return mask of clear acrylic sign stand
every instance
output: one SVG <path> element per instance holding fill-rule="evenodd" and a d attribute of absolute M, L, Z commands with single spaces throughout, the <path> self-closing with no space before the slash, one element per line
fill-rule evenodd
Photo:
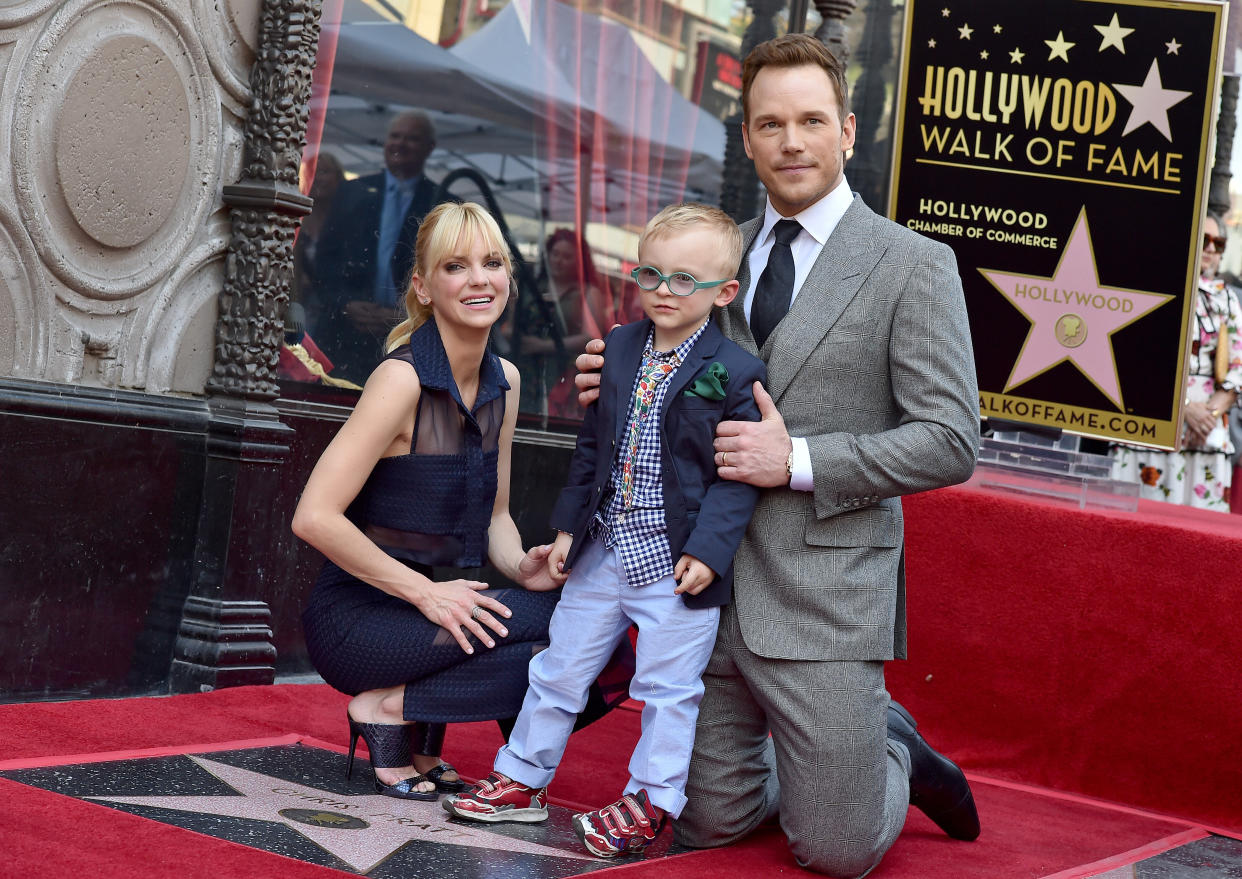
<path fill-rule="evenodd" d="M 1096 508 L 1135 512 L 1138 506 L 1139 485 L 1135 483 L 1113 479 L 1111 475 L 1111 460 L 1110 456 L 1079 451 L 1080 437 L 1054 429 L 1035 430 L 1025 425 L 991 419 L 992 436 L 982 437 L 978 461 L 974 474 L 968 484 L 1073 503 L 1082 509 Z"/>

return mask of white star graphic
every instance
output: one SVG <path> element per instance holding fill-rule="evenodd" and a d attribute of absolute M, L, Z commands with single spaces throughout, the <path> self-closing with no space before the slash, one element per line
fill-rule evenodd
<path fill-rule="evenodd" d="M 981 60 L 987 60 L 989 56 L 988 50 L 982 50 L 980 53 Z"/>
<path fill-rule="evenodd" d="M 1025 54 L 1018 48 L 1016 48 L 1009 53 L 1010 55 L 1011 62 L 1020 65 Z"/>
<path fill-rule="evenodd" d="M 960 39 L 970 40 L 973 29 L 968 24 L 964 24 L 958 29 L 959 31 Z"/>
<path fill-rule="evenodd" d="M 378 795 L 346 795 L 336 794 L 211 760 L 187 755 L 191 760 L 242 795 L 238 796 L 107 796 L 85 797 L 99 802 L 149 806 L 179 811 L 234 817 L 284 824 L 364 874 L 412 840 L 426 840 L 442 844 L 590 861 L 589 856 L 481 830 L 469 825 L 451 822 L 439 803 L 404 800 Z"/>
<path fill-rule="evenodd" d="M 1094 25 L 1095 29 L 1103 36 L 1099 51 L 1102 52 L 1110 46 L 1114 47 L 1124 54 L 1125 50 L 1123 42 L 1124 38 L 1134 31 L 1134 28 L 1122 28 L 1119 23 L 1118 13 L 1114 13 L 1109 25 Z"/>
<path fill-rule="evenodd" d="M 1167 54 L 1171 54 L 1175 55 L 1179 54 L 1179 49 L 1181 48 L 1181 44 L 1177 42 L 1175 38 L 1165 44 L 1167 48 Z"/>
<path fill-rule="evenodd" d="M 1059 57 L 1068 63 L 1068 50 L 1077 44 L 1076 43 L 1065 41 L 1063 35 L 1063 31 L 1059 31 L 1055 40 L 1047 40 L 1043 41 L 1050 47 L 1050 54 L 1048 60 L 1052 60 Z"/>
<path fill-rule="evenodd" d="M 946 7 L 941 10 L 942 17 L 948 18 L 951 13 L 950 8 Z"/>
<path fill-rule="evenodd" d="M 996 35 L 1002 33 L 1003 27 L 999 24 L 995 24 L 993 27 L 993 31 Z"/>
<path fill-rule="evenodd" d="M 936 46 L 936 42 L 934 38 L 930 38 L 928 41 L 928 47 L 931 48 L 935 48 Z"/>
<path fill-rule="evenodd" d="M 1132 104 L 1132 109 L 1123 131 L 1123 136 L 1149 122 L 1171 142 L 1172 138 L 1168 117 L 1168 109 L 1190 96 L 1192 92 L 1163 88 L 1157 60 L 1154 58 L 1142 86 L 1113 83 L 1113 87 L 1128 101 Z"/>
<path fill-rule="evenodd" d="M 1112 334 L 1174 298 L 1170 295 L 1100 285 L 1085 208 L 1078 217 L 1053 276 L 1018 275 L 979 268 L 984 277 L 1032 323 L 1025 341 L 1005 387 L 1005 392 L 1068 360 L 1123 412 L 1124 408 L 1111 341 Z"/>

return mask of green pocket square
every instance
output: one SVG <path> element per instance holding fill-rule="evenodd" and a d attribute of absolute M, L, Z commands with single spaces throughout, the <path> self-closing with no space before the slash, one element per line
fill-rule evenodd
<path fill-rule="evenodd" d="M 695 379 L 690 388 L 684 392 L 685 396 L 698 396 L 708 400 L 716 401 L 725 399 L 724 387 L 729 380 L 729 375 L 724 365 L 719 362 L 713 362 L 704 374 Z"/>

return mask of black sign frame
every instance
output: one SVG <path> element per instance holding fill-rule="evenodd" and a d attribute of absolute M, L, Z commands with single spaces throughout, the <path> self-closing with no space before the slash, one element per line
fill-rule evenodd
<path fill-rule="evenodd" d="M 889 204 L 890 218 L 951 246 L 957 255 L 971 321 L 982 416 L 1056 428 L 1087 436 L 1170 449 L 1179 447 L 1184 384 L 1197 287 L 1202 226 L 1213 147 L 1227 8 L 1220 0 L 1052 0 L 1018 4 L 979 0 L 907 0 Z"/>

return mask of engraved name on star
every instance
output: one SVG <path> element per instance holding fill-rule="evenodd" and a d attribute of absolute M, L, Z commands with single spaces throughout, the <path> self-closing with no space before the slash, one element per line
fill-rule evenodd
<path fill-rule="evenodd" d="M 1124 38 L 1134 31 L 1134 28 L 1124 28 L 1120 26 L 1118 14 L 1114 13 L 1109 25 L 1094 25 L 1095 29 L 1102 35 L 1102 41 L 1098 51 L 1102 52 L 1111 45 L 1125 55 Z"/>
<path fill-rule="evenodd" d="M 341 795 L 204 758 L 188 756 L 193 762 L 238 792 L 241 796 L 221 795 L 197 796 L 103 796 L 85 797 L 98 802 L 144 806 L 194 813 L 225 816 L 284 824 L 361 873 L 366 873 L 409 842 L 419 840 L 448 845 L 590 861 L 595 859 L 578 853 L 526 841 L 448 821 L 439 803 L 402 800 L 378 795 Z"/>
<path fill-rule="evenodd" d="M 1068 55 L 1068 50 L 1077 44 L 1075 43 L 1066 41 L 1063 35 L 1063 31 L 1058 31 L 1056 39 L 1043 41 L 1050 47 L 1050 54 L 1048 60 L 1053 60 L 1059 57 L 1067 63 L 1069 62 Z"/>
<path fill-rule="evenodd" d="M 1052 277 L 1010 274 L 992 270 L 978 269 L 990 283 L 1032 323 L 1005 387 L 1005 392 L 1068 360 L 1121 411 L 1125 411 L 1111 344 L 1111 335 L 1175 297 L 1168 295 L 1100 285 L 1085 209 L 1082 209 Z"/>
<path fill-rule="evenodd" d="M 1168 113 L 1169 109 L 1191 95 L 1191 91 L 1183 91 L 1163 88 L 1157 60 L 1154 58 L 1142 86 L 1113 83 L 1113 87 L 1128 101 L 1132 104 L 1132 109 L 1123 130 L 1123 137 L 1146 123 L 1150 123 L 1172 143 Z"/>

